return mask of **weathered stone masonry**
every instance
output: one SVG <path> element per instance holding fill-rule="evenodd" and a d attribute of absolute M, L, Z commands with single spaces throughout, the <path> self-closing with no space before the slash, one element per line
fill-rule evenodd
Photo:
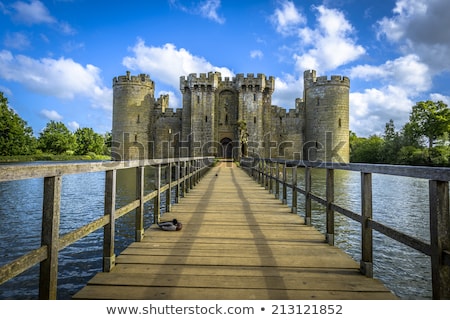
<path fill-rule="evenodd" d="M 261 74 L 238 74 L 231 79 L 228 77 L 222 78 L 219 72 L 198 75 L 194 74 L 180 77 L 180 88 L 182 95 L 182 108 L 174 110 L 168 107 L 168 94 L 155 99 L 154 94 L 155 85 L 148 75 L 131 76 L 129 71 L 125 76 L 114 77 L 113 82 L 113 157 L 118 160 L 196 156 L 214 156 L 238 159 L 244 156 L 248 156 L 344 162 L 349 162 L 349 94 L 350 82 L 348 78 L 339 76 L 317 77 L 313 69 L 304 72 L 304 97 L 295 99 L 295 109 L 288 110 L 271 104 L 271 98 L 275 88 L 275 79 Z"/>

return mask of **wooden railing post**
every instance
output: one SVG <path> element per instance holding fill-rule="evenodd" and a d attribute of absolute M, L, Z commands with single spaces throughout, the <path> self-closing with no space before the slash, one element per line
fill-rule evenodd
<path fill-rule="evenodd" d="M 105 186 L 105 192 L 104 215 L 109 217 L 109 223 L 104 226 L 103 251 L 103 271 L 108 272 L 112 270 L 115 264 L 115 255 L 114 250 L 115 242 L 115 217 L 116 183 L 117 182 L 116 177 L 117 177 L 116 170 L 110 170 L 106 171 Z"/>
<path fill-rule="evenodd" d="M 179 203 L 180 193 L 180 180 L 181 162 L 177 162 L 175 168 L 175 177 L 176 181 L 175 192 L 175 200 L 174 198 L 175 203 Z"/>
<path fill-rule="evenodd" d="M 136 167 L 136 198 L 139 199 L 140 203 L 138 208 L 136 208 L 135 223 L 135 240 L 138 242 L 142 241 L 144 234 L 144 188 L 145 190 L 144 184 L 145 180 L 144 176 L 145 170 L 143 166 L 138 166 L 140 167 Z"/>
<path fill-rule="evenodd" d="M 291 209 L 292 213 L 297 213 L 297 166 L 294 165 L 292 168 L 292 204 Z"/>
<path fill-rule="evenodd" d="M 287 166 L 285 162 L 283 164 L 283 174 L 282 191 L 282 202 L 283 204 L 287 204 Z"/>
<path fill-rule="evenodd" d="M 312 216 L 311 185 L 312 184 L 311 177 L 311 168 L 309 167 L 305 167 L 305 224 L 308 225 L 312 225 Z"/>
<path fill-rule="evenodd" d="M 42 223 L 41 246 L 47 246 L 47 258 L 40 263 L 39 292 L 39 299 L 51 299 L 53 300 L 57 298 L 58 259 L 59 241 L 60 207 L 62 176 L 54 176 L 44 178 L 43 211 Z"/>
<path fill-rule="evenodd" d="M 368 277 L 373 277 L 373 240 L 372 229 L 369 225 L 369 223 L 372 218 L 372 174 L 370 173 L 361 172 L 361 206 L 362 218 L 361 225 L 362 249 L 360 265 L 360 272 Z"/>
<path fill-rule="evenodd" d="M 172 193 L 171 195 L 172 189 L 172 162 L 169 162 L 166 167 L 166 174 L 168 185 L 169 186 L 166 192 L 166 200 L 165 202 L 166 212 L 170 212 L 171 210 L 172 202 L 171 204 L 172 198 Z"/>
<path fill-rule="evenodd" d="M 263 175 L 264 161 L 262 160 L 259 161 L 258 179 L 258 183 L 261 184 L 262 184 L 263 179 Z"/>
<path fill-rule="evenodd" d="M 269 181 L 268 170 L 269 168 L 268 161 L 265 161 L 264 164 L 264 168 L 263 185 L 265 189 L 268 189 L 268 179 Z"/>
<path fill-rule="evenodd" d="M 443 264 L 443 250 L 450 251 L 450 226 L 449 203 L 449 186 L 447 181 L 429 180 L 429 196 L 430 218 L 430 228 L 431 260 L 432 286 L 432 295 L 433 299 L 450 299 L 450 266 Z"/>
<path fill-rule="evenodd" d="M 191 172 L 191 168 L 190 161 L 186 161 L 185 164 L 185 193 L 189 193 L 189 192 L 191 188 L 191 178 L 190 176 Z"/>
<path fill-rule="evenodd" d="M 271 161 L 269 169 L 269 193 L 273 193 L 273 164 Z"/>
<path fill-rule="evenodd" d="M 154 199 L 154 211 L 153 209 L 154 215 L 154 223 L 156 224 L 160 223 L 161 209 L 160 211 L 161 197 L 161 190 L 160 192 L 161 186 L 161 166 L 162 165 L 158 164 L 155 171 L 155 188 L 157 192 L 157 193 Z"/>
<path fill-rule="evenodd" d="M 326 239 L 329 245 L 334 245 L 334 218 L 334 212 L 331 207 L 331 206 L 334 201 L 334 169 L 326 169 L 326 228 L 327 230 Z"/>
<path fill-rule="evenodd" d="M 280 172 L 279 168 L 279 164 L 277 161 L 275 168 L 276 172 L 275 187 L 275 198 L 279 199 L 280 193 L 279 186 Z"/>

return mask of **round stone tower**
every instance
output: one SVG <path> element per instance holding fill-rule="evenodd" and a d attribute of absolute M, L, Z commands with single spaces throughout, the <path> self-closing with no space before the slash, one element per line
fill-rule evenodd
<path fill-rule="evenodd" d="M 113 78 L 113 112 L 112 135 L 112 156 L 114 160 L 128 160 L 145 159 L 148 157 L 149 149 L 148 135 L 150 110 L 151 106 L 155 104 L 154 93 L 154 83 L 148 75 L 142 74 L 135 76 L 131 76 L 128 70 L 126 75 Z"/>
<path fill-rule="evenodd" d="M 305 116 L 305 128 L 303 154 L 305 160 L 320 162 L 330 162 L 349 163 L 349 99 L 350 81 L 348 77 L 332 76 L 329 80 L 326 76 L 322 77 L 316 77 L 316 70 L 308 70 L 304 72 L 304 94 Z"/>

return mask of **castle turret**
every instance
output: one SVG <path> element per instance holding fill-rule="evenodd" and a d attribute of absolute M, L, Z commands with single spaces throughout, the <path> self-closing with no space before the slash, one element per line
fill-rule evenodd
<path fill-rule="evenodd" d="M 135 76 L 131 76 L 128 70 L 125 76 L 114 77 L 112 85 L 113 87 L 113 109 L 112 142 L 113 140 L 112 153 L 113 159 L 118 160 L 144 159 L 148 158 L 148 136 L 149 118 L 150 114 L 149 110 L 150 106 L 154 104 L 154 83 L 148 75 L 142 74 Z"/>
<path fill-rule="evenodd" d="M 312 161 L 337 162 L 349 162 L 349 98 L 350 82 L 349 78 L 340 76 L 331 76 L 330 80 L 326 76 L 316 77 L 316 71 L 312 70 L 308 70 L 304 72 L 304 94 L 305 118 L 305 138 L 303 152 L 303 158 Z"/>

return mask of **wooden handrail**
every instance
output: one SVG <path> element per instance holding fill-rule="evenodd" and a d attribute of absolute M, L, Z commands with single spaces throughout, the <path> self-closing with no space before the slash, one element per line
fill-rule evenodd
<path fill-rule="evenodd" d="M 118 218 L 132 212 L 136 212 L 136 241 L 141 241 L 143 237 L 144 213 L 144 204 L 152 200 L 158 202 L 154 212 L 155 221 L 159 221 L 159 207 L 161 193 L 166 192 L 167 196 L 174 188 L 177 197 L 191 189 L 211 165 L 214 159 L 210 157 L 193 157 L 189 158 L 181 158 L 123 161 L 91 162 L 48 164 L 0 165 L 0 182 L 36 178 L 44 178 L 44 197 L 43 206 L 41 246 L 0 267 L 0 285 L 24 272 L 40 262 L 39 293 L 39 299 L 57 299 L 58 252 L 68 246 L 96 231 L 103 227 L 104 232 L 103 243 L 103 271 L 113 270 L 115 263 L 114 244 L 115 222 Z M 96 172 L 106 172 L 105 189 L 104 213 L 103 217 L 87 223 L 77 229 L 60 236 L 59 231 L 61 191 L 62 187 L 61 179 L 63 175 Z M 136 168 L 137 181 L 136 186 L 136 199 L 116 209 L 116 179 L 117 171 L 131 168 Z M 155 190 L 145 194 L 144 187 L 144 172 L 146 167 L 157 167 L 155 178 L 158 182 Z M 164 185 L 160 185 L 162 171 L 161 166 L 167 166 L 168 183 Z M 176 182 L 172 181 L 172 167 L 176 168 Z M 170 210 L 170 205 L 166 204 L 166 209 Z M 172 201 L 169 196 L 167 201 Z"/>
<path fill-rule="evenodd" d="M 275 181 L 275 197 L 279 197 L 279 184 L 282 185 L 283 192 L 282 201 L 285 201 L 284 189 L 289 188 L 293 196 L 298 192 L 305 196 L 305 223 L 311 225 L 311 200 L 323 205 L 326 209 L 326 240 L 331 246 L 334 242 L 334 212 L 338 212 L 361 224 L 361 251 L 360 271 L 369 277 L 373 277 L 373 243 L 372 234 L 374 230 L 384 235 L 424 254 L 431 257 L 432 293 L 433 299 L 450 299 L 450 229 L 449 194 L 450 168 L 436 167 L 410 166 L 349 163 L 325 163 L 276 159 L 243 158 L 240 165 L 258 182 L 266 180 Z M 430 244 L 375 221 L 372 214 L 372 177 L 373 173 L 425 179 L 429 181 L 430 238 Z M 334 203 L 334 170 L 356 171 L 361 173 L 361 214 L 342 207 Z M 315 195 L 311 191 L 311 168 L 326 169 L 326 198 Z M 298 188 L 296 174 L 291 176 L 296 180 L 287 183 L 285 173 L 288 167 L 305 169 L 305 189 Z M 296 213 L 296 201 L 292 201 L 292 211 Z M 275 168 L 275 176 L 272 172 L 271 168 Z M 284 173 L 280 179 L 280 171 Z M 281 171 L 279 165 L 283 166 Z M 274 192 L 271 187 L 270 192 Z"/>

